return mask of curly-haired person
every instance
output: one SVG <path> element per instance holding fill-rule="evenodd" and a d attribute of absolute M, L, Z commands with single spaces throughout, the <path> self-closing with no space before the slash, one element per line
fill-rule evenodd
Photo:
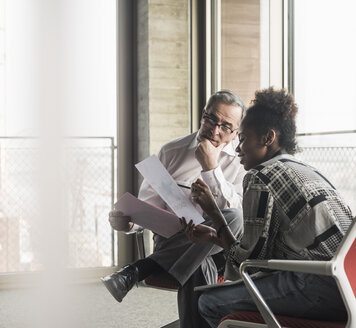
<path fill-rule="evenodd" d="M 201 179 L 192 185 L 192 195 L 213 222 L 213 227 L 194 225 L 183 218 L 182 224 L 188 237 L 195 242 L 213 242 L 223 247 L 226 251 L 228 258 L 237 270 L 242 261 L 249 259 L 331 260 L 352 220 L 351 211 L 334 187 L 318 170 L 292 157 L 297 148 L 295 119 L 297 111 L 297 107 L 292 96 L 285 91 L 270 88 L 256 92 L 255 98 L 240 125 L 239 136 L 239 144 L 236 149 L 241 163 L 248 172 L 244 179 L 243 207 L 244 231 L 242 239 L 238 240 L 232 235 L 212 196 L 208 186 Z M 322 320 L 346 320 L 347 313 L 333 277 L 291 272 L 274 271 L 254 282 L 271 309 L 275 314 Z M 258 311 L 245 286 L 243 284 L 207 290 L 199 297 L 199 312 L 211 327 L 217 327 L 221 318 L 230 313 L 241 311 Z"/>

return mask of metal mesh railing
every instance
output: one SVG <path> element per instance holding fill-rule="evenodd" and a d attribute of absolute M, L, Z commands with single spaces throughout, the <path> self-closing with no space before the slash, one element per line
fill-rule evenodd
<path fill-rule="evenodd" d="M 68 159 L 66 166 L 66 170 L 68 178 L 68 208 L 66 218 L 67 222 L 68 258 L 68 267 L 77 268 L 110 266 L 115 264 L 114 235 L 107 220 L 114 198 L 115 147 L 111 137 L 104 138 L 75 138 L 67 149 Z M 40 269 L 41 265 L 36 247 L 37 232 L 35 222 L 39 209 L 36 178 L 38 167 L 37 162 L 38 149 L 35 138 L 9 138 L 0 138 L 0 272 L 32 271 Z"/>
<path fill-rule="evenodd" d="M 302 160 L 308 164 L 316 168 L 335 186 L 352 210 L 355 215 L 356 211 L 356 147 L 303 147 L 300 152 L 296 154 L 296 157 Z"/>
<path fill-rule="evenodd" d="M 107 215 L 111 208 L 114 200 L 115 190 L 115 147 L 113 143 L 113 138 L 75 138 L 68 149 L 67 175 L 69 184 L 68 201 L 68 212 L 66 216 L 68 231 L 68 267 L 76 268 L 87 267 L 98 267 L 114 265 L 117 257 L 115 253 L 115 236 L 108 223 Z M 36 170 L 37 150 L 35 140 L 30 138 L 0 138 L 0 273 L 37 270 L 42 267 L 36 250 L 35 243 L 38 232 L 34 223 L 39 210 L 36 192 Z M 356 212 L 356 147 L 304 147 L 296 156 L 304 161 L 320 170 L 340 192 L 355 214 Z"/>

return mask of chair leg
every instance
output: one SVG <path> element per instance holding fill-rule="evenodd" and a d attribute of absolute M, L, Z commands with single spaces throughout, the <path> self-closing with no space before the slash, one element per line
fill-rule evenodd
<path fill-rule="evenodd" d="M 145 247 L 144 240 L 144 230 L 142 230 L 136 232 L 135 236 L 138 252 L 139 259 L 145 259 L 146 257 Z M 168 324 L 161 327 L 162 328 L 180 328 L 180 324 L 179 319 L 177 320 L 172 322 Z M 145 285 L 145 281 L 142 281 L 141 284 L 145 286 L 156 288 L 158 288 L 157 287 L 150 285 Z"/>
<path fill-rule="evenodd" d="M 135 235 L 136 242 L 138 251 L 139 259 L 143 259 L 146 258 L 145 250 L 144 239 L 144 230 L 140 231 L 137 231 Z"/>

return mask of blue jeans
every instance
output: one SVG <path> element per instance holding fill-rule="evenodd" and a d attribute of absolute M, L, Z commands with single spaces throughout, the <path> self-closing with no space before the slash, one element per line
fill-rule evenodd
<path fill-rule="evenodd" d="M 301 273 L 285 272 L 277 271 L 268 276 L 255 280 L 255 284 L 274 314 L 312 319 L 327 320 L 347 320 L 347 313 L 336 283 L 332 277 L 314 275 Z M 204 319 L 208 322 L 211 327 L 217 327 L 222 317 L 234 312 L 243 311 L 258 311 L 251 297 L 243 283 L 238 285 L 212 289 L 204 292 L 200 297 L 198 302 L 199 312 Z"/>

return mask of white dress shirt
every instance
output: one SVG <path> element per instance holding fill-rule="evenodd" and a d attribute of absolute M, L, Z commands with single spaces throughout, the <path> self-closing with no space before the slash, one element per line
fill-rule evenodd
<path fill-rule="evenodd" d="M 244 176 L 246 172 L 241 164 L 235 150 L 237 146 L 238 140 L 234 140 L 225 146 L 220 153 L 219 161 L 219 166 L 213 170 L 202 172 L 202 167 L 195 157 L 195 151 L 199 143 L 197 139 L 199 131 L 194 133 L 174 140 L 164 145 L 158 153 L 158 157 L 167 170 L 177 183 L 190 187 L 193 182 L 200 178 L 208 185 L 220 209 L 231 208 L 235 208 L 242 209 L 242 199 L 243 189 L 242 184 Z M 138 198 L 148 203 L 166 210 L 172 211 L 145 179 L 140 188 Z M 182 190 L 189 198 L 191 193 L 189 189 L 182 188 Z M 140 227 L 135 224 L 129 233 L 137 231 Z M 200 207 L 196 205 L 200 213 L 203 213 Z"/>

